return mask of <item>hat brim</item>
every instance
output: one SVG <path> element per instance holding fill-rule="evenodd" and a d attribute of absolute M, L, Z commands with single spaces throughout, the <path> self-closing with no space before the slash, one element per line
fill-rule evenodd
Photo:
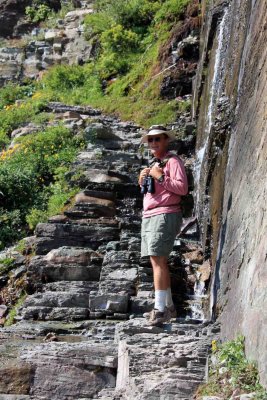
<path fill-rule="evenodd" d="M 175 134 L 170 133 L 170 131 L 161 130 L 157 129 L 153 129 L 155 130 L 152 130 L 143 136 L 141 140 L 141 143 L 146 143 L 148 142 L 148 138 L 149 136 L 153 136 L 161 134 L 166 134 L 168 136 L 169 140 L 169 141 L 173 141 L 177 138 L 173 135 Z"/>

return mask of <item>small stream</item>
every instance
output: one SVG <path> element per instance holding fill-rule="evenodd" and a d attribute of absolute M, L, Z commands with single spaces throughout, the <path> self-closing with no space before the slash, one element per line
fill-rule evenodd
<path fill-rule="evenodd" d="M 201 192 L 205 186 L 206 176 L 206 172 L 209 154 L 209 147 L 211 143 L 211 138 L 212 126 L 214 122 L 214 116 L 219 97 L 222 95 L 222 90 L 223 82 L 222 78 L 225 67 L 225 61 L 226 59 L 225 54 L 227 46 L 228 30 L 229 29 L 228 24 L 229 9 L 225 8 L 223 16 L 219 24 L 217 40 L 218 44 L 215 55 L 213 76 L 210 87 L 210 95 L 208 109 L 206 116 L 204 142 L 196 152 L 196 158 L 194 168 L 194 173 L 195 191 L 194 189 L 196 214 L 199 218 L 201 214 L 200 210 Z"/>

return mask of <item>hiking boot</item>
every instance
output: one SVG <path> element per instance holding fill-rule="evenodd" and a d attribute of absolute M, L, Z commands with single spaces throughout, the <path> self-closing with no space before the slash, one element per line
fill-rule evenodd
<path fill-rule="evenodd" d="M 165 307 L 169 310 L 170 316 L 170 318 L 175 318 L 176 320 L 177 316 L 177 312 L 174 305 L 169 306 L 171 307 Z M 144 318 L 149 319 L 151 314 L 151 312 L 145 312 L 143 315 Z"/>
<path fill-rule="evenodd" d="M 171 307 L 167 307 L 171 316 L 171 318 L 172 318 L 176 319 L 177 317 L 177 313 L 176 309 L 174 305 L 169 306 Z"/>
<path fill-rule="evenodd" d="M 154 326 L 161 326 L 164 322 L 168 322 L 170 319 L 171 318 L 169 310 L 165 306 L 165 310 L 162 312 L 156 309 L 153 309 L 150 313 L 149 319 L 148 321 L 149 325 Z"/>

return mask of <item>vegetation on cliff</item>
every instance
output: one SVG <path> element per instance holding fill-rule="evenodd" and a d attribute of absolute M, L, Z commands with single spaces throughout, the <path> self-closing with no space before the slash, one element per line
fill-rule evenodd
<path fill-rule="evenodd" d="M 87 16 L 85 20 L 85 36 L 94 48 L 95 58 L 83 66 L 67 66 L 61 65 L 51 68 L 40 84 L 38 89 L 42 94 L 42 98 L 65 101 L 75 104 L 90 104 L 107 112 L 117 113 L 124 119 L 132 120 L 144 126 L 148 126 L 155 123 L 167 123 L 175 120 L 180 111 L 191 108 L 189 101 L 178 102 L 174 99 L 166 101 L 161 98 L 160 89 L 163 77 L 160 60 L 164 46 L 169 40 L 172 34 L 172 30 L 181 24 L 190 0 L 167 0 L 163 2 L 148 0 L 144 1 L 138 0 L 127 2 L 121 0 L 116 2 L 98 0 L 95 4 L 96 12 Z"/>
<path fill-rule="evenodd" d="M 76 193 L 76 189 L 70 189 L 65 178 L 65 174 L 70 164 L 74 159 L 78 151 L 83 145 L 83 139 L 73 135 L 70 130 L 61 126 L 48 128 L 36 134 L 19 138 L 13 146 L 7 150 L 2 152 L 0 158 L 0 192 L 1 196 L 0 219 L 0 248 L 4 248 L 4 245 L 20 238 L 28 233 L 28 228 L 34 229 L 37 223 L 44 220 L 49 216 L 53 215 L 59 212 L 68 198 Z"/>
<path fill-rule="evenodd" d="M 102 109 L 107 112 L 116 113 L 126 120 L 132 120 L 146 127 L 155 123 L 167 123 L 176 120 L 180 112 L 190 109 L 190 100 L 161 99 L 161 91 L 164 46 L 170 41 L 173 29 L 182 24 L 190 0 L 167 0 L 163 1 L 147 0 L 123 1 L 97 0 L 94 5 L 95 13 L 87 16 L 85 20 L 85 36 L 94 49 L 94 58 L 84 65 L 69 66 L 65 65 L 58 65 L 47 71 L 39 83 L 27 80 L 18 85 L 10 83 L 0 90 L 0 145 L 2 149 L 0 160 L 0 249 L 25 235 L 35 228 L 36 224 L 61 210 L 69 196 L 74 194 L 75 190 L 69 188 L 64 175 L 79 149 L 83 146 L 83 141 L 62 127 L 46 129 L 46 122 L 53 118 L 45 111 L 46 101 L 61 101 L 71 104 L 91 105 Z M 40 1 L 35 1 L 31 7 L 26 10 L 29 18 L 34 21 L 46 20 L 41 23 L 50 26 L 56 17 L 55 12 L 42 9 Z M 32 121 L 40 126 L 38 133 L 20 139 L 9 148 L 12 130 Z M 69 8 L 65 8 L 59 12 L 64 12 Z"/>
<path fill-rule="evenodd" d="M 228 399 L 241 395 L 243 393 L 253 393 L 253 399 L 258 400 L 264 400 L 267 398 L 267 394 L 263 387 L 259 384 L 259 374 L 255 363 L 247 361 L 245 353 L 245 340 L 243 336 L 238 336 L 236 339 L 225 343 L 219 346 L 216 341 L 212 341 L 212 354 L 209 369 L 209 379 L 207 384 L 201 385 L 199 389 L 198 388 L 197 398 L 202 398 L 202 396 L 219 396 L 219 398 Z"/>

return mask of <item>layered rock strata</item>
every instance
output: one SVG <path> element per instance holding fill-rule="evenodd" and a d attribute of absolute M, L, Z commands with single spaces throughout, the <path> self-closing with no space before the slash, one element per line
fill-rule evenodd
<path fill-rule="evenodd" d="M 254 1 L 226 1 L 204 2 L 203 8 L 204 16 L 201 40 L 202 45 L 194 96 L 195 101 L 194 113 L 198 120 L 195 175 L 196 187 L 195 195 L 197 216 L 201 227 L 203 246 L 211 257 L 214 266 L 212 312 L 215 317 L 219 315 L 223 326 L 223 339 L 231 339 L 240 334 L 245 335 L 247 357 L 258 362 L 262 383 L 267 386 L 267 356 L 266 349 L 267 345 L 265 332 L 267 324 L 266 292 L 267 288 L 266 265 L 266 167 L 267 142 L 266 101 L 267 51 L 266 46 L 267 34 L 266 29 L 267 7 L 266 0 Z"/>
<path fill-rule="evenodd" d="M 81 187 L 81 191 L 63 214 L 51 217 L 48 222 L 37 226 L 35 237 L 30 240 L 35 247 L 35 255 L 25 264 L 26 260 L 20 260 L 27 273 L 28 295 L 18 312 L 15 325 L 0 330 L 1 342 L 0 399 L 89 399 L 93 398 L 106 399 L 159 399 L 163 396 L 172 399 L 191 399 L 197 387 L 205 378 L 206 365 L 211 339 L 218 334 L 218 327 L 210 326 L 208 321 L 204 322 L 201 301 L 206 295 L 194 299 L 193 293 L 200 285 L 203 289 L 209 278 L 207 266 L 197 241 L 197 232 L 193 221 L 186 227 L 187 232 L 177 241 L 170 258 L 173 295 L 180 317 L 159 328 L 149 327 L 142 313 L 153 308 L 153 284 L 151 267 L 147 259 L 140 260 L 140 231 L 142 200 L 137 182 L 137 176 L 143 161 L 138 149 L 142 130 L 132 123 L 124 123 L 113 117 L 106 117 L 96 112 L 85 128 L 89 148 L 79 154 L 69 175 L 70 182 Z M 50 104 L 51 109 L 58 113 L 74 112 L 73 108 L 58 104 Z M 189 155 L 182 156 L 187 164 L 191 165 Z M 199 312 L 193 311 L 192 302 Z"/>

